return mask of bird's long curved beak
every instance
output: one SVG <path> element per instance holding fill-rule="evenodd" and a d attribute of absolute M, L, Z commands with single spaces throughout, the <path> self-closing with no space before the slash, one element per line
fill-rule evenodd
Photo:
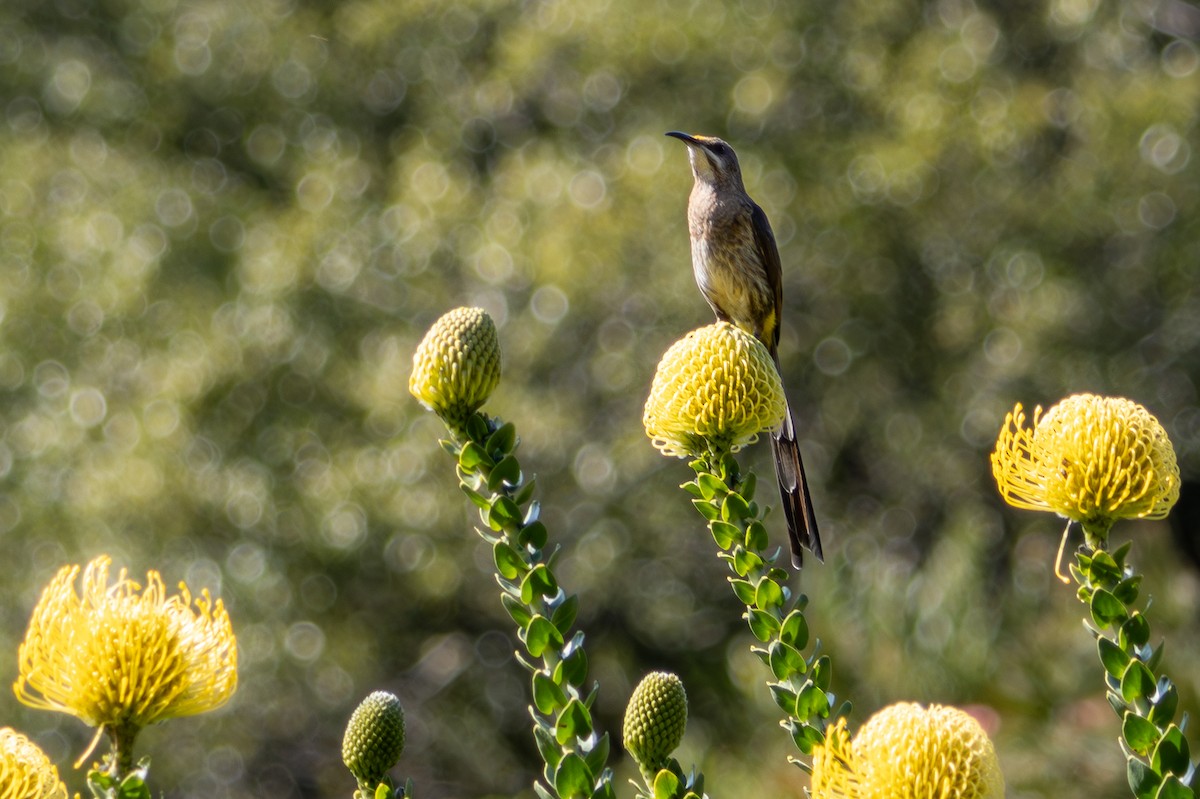
<path fill-rule="evenodd" d="M 701 143 L 692 135 L 679 131 L 668 131 L 665 135 L 679 139 L 690 146 L 701 146 Z"/>

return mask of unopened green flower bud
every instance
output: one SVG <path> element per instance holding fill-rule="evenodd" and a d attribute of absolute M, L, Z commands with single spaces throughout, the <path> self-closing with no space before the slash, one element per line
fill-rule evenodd
<path fill-rule="evenodd" d="M 398 698 L 393 694 L 383 691 L 376 691 L 366 697 L 353 713 L 346 727 L 343 743 L 343 761 L 362 787 L 372 792 L 399 759 L 405 744 L 404 713 Z"/>
<path fill-rule="evenodd" d="M 627 706 L 623 727 L 623 745 L 645 773 L 653 773 L 662 767 L 683 739 L 687 720 L 687 699 L 684 687 L 678 676 L 667 672 L 652 672 L 644 677 L 634 691 Z"/>
<path fill-rule="evenodd" d="M 693 331 L 670 347 L 659 363 L 644 410 L 644 427 L 654 446 L 668 456 L 697 457 L 711 451 L 735 452 L 756 440 L 759 434 L 778 428 L 786 413 L 786 401 L 780 377 L 768 351 L 754 336 L 726 322 L 718 322 Z"/>
<path fill-rule="evenodd" d="M 482 405 L 498 384 L 501 372 L 499 343 L 495 326 L 490 316 L 482 309 L 461 307 L 448 312 L 438 319 L 427 333 L 414 354 L 414 366 L 409 383 L 409 392 L 424 405 L 435 412 L 450 426 L 461 429 L 472 413 Z"/>

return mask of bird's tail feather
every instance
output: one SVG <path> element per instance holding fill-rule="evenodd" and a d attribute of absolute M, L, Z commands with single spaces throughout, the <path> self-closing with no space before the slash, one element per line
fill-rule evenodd
<path fill-rule="evenodd" d="M 787 524 L 793 567 L 800 569 L 803 563 L 802 546 L 810 549 L 819 561 L 823 561 L 823 552 L 818 529 L 798 444 L 796 440 L 792 413 L 789 405 L 780 431 L 771 435 L 771 441 L 780 493 Z"/>

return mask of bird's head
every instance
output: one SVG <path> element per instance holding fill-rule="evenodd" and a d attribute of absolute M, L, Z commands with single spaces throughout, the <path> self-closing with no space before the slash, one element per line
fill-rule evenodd
<path fill-rule="evenodd" d="M 741 172 L 737 157 L 732 147 L 720 138 L 700 135 L 692 135 L 678 131 L 669 131 L 666 135 L 679 139 L 688 146 L 691 166 L 696 181 L 710 184 L 716 187 L 728 186 L 738 188 L 743 188 Z"/>

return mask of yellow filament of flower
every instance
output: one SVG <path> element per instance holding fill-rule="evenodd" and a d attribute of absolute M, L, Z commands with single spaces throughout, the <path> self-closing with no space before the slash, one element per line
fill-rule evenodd
<path fill-rule="evenodd" d="M 159 721 L 204 712 L 225 704 L 236 688 L 236 640 L 221 601 L 213 602 L 206 591 L 195 603 L 185 585 L 176 596 L 167 597 L 161 577 L 151 570 L 144 590 L 121 571 L 115 583 L 109 586 L 108 557 L 99 557 L 87 565 L 79 594 L 74 588 L 79 566 L 64 567 L 46 589 L 32 616 L 26 637 L 19 649 L 19 676 L 13 688 L 19 700 L 30 706 L 69 713 L 98 728 L 136 730 Z"/>
<path fill-rule="evenodd" d="M 42 750 L 22 734 L 6 727 L 0 729 L 0 799 L 67 799 L 67 791 L 60 779 L 56 768 Z"/>
<path fill-rule="evenodd" d="M 910 703 L 898 703 L 875 713 L 852 739 L 847 736 L 842 719 L 827 732 L 826 742 L 814 750 L 811 793 L 814 799 L 1003 799 L 1004 782 L 992 744 L 983 729 L 971 716 L 956 708 L 934 705 L 926 707 Z"/>
<path fill-rule="evenodd" d="M 1031 428 L 1019 403 L 1006 419 L 992 456 L 993 473 L 1002 496 L 1013 507 L 1050 511 L 1083 524 L 1096 534 L 1104 535 L 1115 520 L 1123 518 L 1164 518 L 1178 497 L 1180 481 L 1174 450 L 1162 426 L 1143 407 L 1128 400 L 1083 394 L 1067 398 L 1043 415 L 1040 407 L 1035 410 Z"/>

